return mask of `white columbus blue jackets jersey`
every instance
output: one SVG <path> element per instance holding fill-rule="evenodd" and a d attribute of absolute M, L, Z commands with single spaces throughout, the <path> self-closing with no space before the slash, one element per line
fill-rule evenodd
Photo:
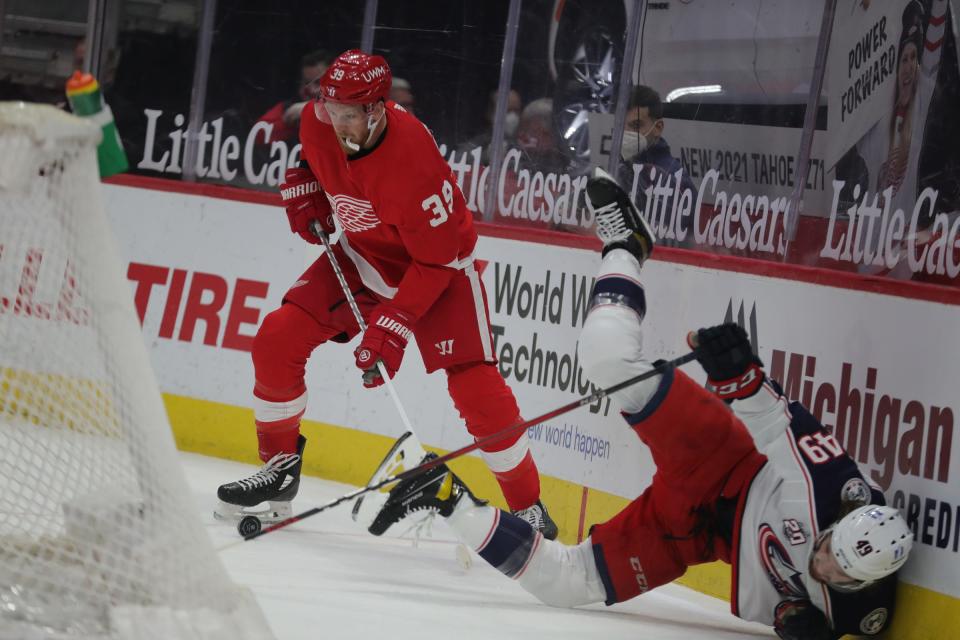
<path fill-rule="evenodd" d="M 749 399 L 733 401 L 732 408 L 751 433 L 759 451 L 769 458 L 750 484 L 743 509 L 734 525 L 732 608 L 734 615 L 773 626 L 776 604 L 788 599 L 809 601 L 825 613 L 838 637 L 843 634 L 875 634 L 884 628 L 892 612 L 896 579 L 892 576 L 862 591 L 851 593 L 837 592 L 811 578 L 808 567 L 817 537 L 839 519 L 842 502 L 885 504 L 882 493 L 870 485 L 836 439 L 799 403 L 788 403 L 775 383 L 765 382 L 760 391 Z"/>

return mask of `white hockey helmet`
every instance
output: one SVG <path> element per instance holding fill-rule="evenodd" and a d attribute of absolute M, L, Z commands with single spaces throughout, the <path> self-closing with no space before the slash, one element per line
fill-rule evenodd
<path fill-rule="evenodd" d="M 913 546 L 913 534 L 897 509 L 887 506 L 867 505 L 856 509 L 845 516 L 832 527 L 831 551 L 839 566 L 845 573 L 859 582 L 859 589 L 896 572 L 906 561 Z"/>

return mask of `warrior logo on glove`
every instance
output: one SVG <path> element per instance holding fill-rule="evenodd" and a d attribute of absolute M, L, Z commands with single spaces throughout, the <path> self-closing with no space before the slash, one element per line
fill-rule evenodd
<path fill-rule="evenodd" d="M 395 333 L 404 340 L 408 340 L 412 335 L 412 331 L 408 328 L 396 320 L 384 316 L 377 318 L 376 325 L 389 330 Z"/>
<path fill-rule="evenodd" d="M 320 244 L 321 240 L 314 233 L 311 225 L 315 222 L 319 223 L 321 231 L 329 236 L 335 232 L 332 216 L 332 209 L 316 178 L 309 169 L 299 168 L 290 168 L 286 172 L 280 191 L 290 226 L 291 231 L 299 235 L 306 241 L 313 244 Z"/>
<path fill-rule="evenodd" d="M 284 202 L 287 202 L 296 197 L 318 192 L 319 190 L 319 183 L 315 180 L 304 183 L 296 184 L 290 187 L 281 189 L 281 196 Z"/>

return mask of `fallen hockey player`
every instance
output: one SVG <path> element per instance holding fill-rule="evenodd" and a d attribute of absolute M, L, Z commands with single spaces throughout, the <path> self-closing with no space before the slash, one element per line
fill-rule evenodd
<path fill-rule="evenodd" d="M 691 565 L 720 560 L 732 565 L 731 609 L 736 616 L 772 626 L 780 637 L 791 640 L 828 640 L 848 633 L 873 635 L 884 629 L 893 613 L 896 573 L 910 554 L 914 536 L 897 510 L 887 506 L 834 437 L 799 402 L 788 402 L 777 384 L 767 378 L 744 330 L 728 323 L 689 334 L 688 339 L 709 379 L 707 390 L 679 370 L 670 369 L 614 394 L 626 421 L 650 449 L 657 469 L 651 485 L 611 520 L 592 527 L 589 537 L 577 546 L 546 540 L 528 523 L 477 498 L 444 464 L 395 485 L 373 525 L 380 532 L 414 511 L 434 510 L 444 517 L 457 536 L 493 566 L 546 604 L 566 607 L 598 602 L 616 604 L 679 578 Z M 579 355 L 592 382 L 604 388 L 655 368 L 644 356 L 642 321 L 647 310 L 640 271 L 656 240 L 625 192 L 600 170 L 587 184 L 587 196 L 604 243 L 602 262 L 579 343 Z"/>

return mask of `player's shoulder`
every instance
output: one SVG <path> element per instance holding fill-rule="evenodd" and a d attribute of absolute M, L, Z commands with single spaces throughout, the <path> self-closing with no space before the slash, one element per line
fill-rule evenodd
<path fill-rule="evenodd" d="M 417 154 L 417 162 L 412 164 L 420 165 L 422 160 L 433 159 L 442 160 L 435 139 L 426 125 L 401 106 L 392 101 L 386 101 L 386 111 L 389 127 L 393 129 L 392 136 L 388 133 L 387 139 L 392 151 L 404 155 L 409 158 L 411 154 Z"/>
<path fill-rule="evenodd" d="M 794 443 L 792 449 L 802 462 L 803 474 L 811 486 L 818 523 L 821 529 L 828 527 L 837 519 L 844 505 L 853 503 L 860 504 L 876 503 L 883 500 L 882 492 L 875 491 L 856 462 L 844 448 L 842 443 L 815 417 L 801 403 L 793 402 L 788 405 L 792 416 L 788 432 Z"/>
<path fill-rule="evenodd" d="M 436 190 L 438 184 L 449 177 L 450 171 L 449 167 L 441 155 L 431 133 L 420 121 L 397 105 L 388 102 L 388 126 L 384 142 L 372 155 L 379 167 L 387 169 L 378 176 L 378 183 L 392 192 L 400 191 Z"/>
<path fill-rule="evenodd" d="M 833 616 L 834 629 L 839 633 L 870 636 L 878 634 L 888 626 L 894 612 L 896 588 L 898 580 L 897 574 L 893 574 L 860 591 L 849 593 L 840 592 L 832 589 L 828 590 Z"/>
<path fill-rule="evenodd" d="M 423 127 L 421 122 L 411 113 L 393 100 L 386 100 L 384 104 L 387 116 L 391 121 L 395 121 L 404 124 L 416 124 Z"/>

